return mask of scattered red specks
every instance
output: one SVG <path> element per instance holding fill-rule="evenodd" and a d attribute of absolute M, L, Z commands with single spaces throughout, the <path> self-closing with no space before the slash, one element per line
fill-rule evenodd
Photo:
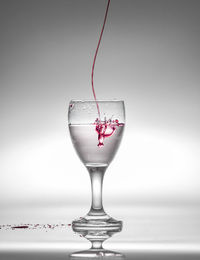
<path fill-rule="evenodd" d="M 8 224 L 0 225 L 0 230 L 7 230 L 12 229 L 10 230 L 20 229 L 18 230 L 23 229 L 29 229 L 40 230 L 44 229 L 45 231 L 49 229 L 50 230 L 54 230 L 55 228 L 59 229 L 57 228 L 64 228 L 68 226 L 71 226 L 71 224 L 67 224 L 61 223 L 63 224 L 24 224 L 12 225 Z"/>

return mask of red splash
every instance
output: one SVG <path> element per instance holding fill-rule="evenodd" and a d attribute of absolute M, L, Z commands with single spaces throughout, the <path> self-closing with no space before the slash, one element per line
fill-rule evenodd
<path fill-rule="evenodd" d="M 105 118 L 104 122 L 101 121 L 97 118 L 94 124 L 96 125 L 96 127 L 95 129 L 98 134 L 98 140 L 99 142 L 97 146 L 100 147 L 104 146 L 104 142 L 103 144 L 105 138 L 112 136 L 118 126 L 122 125 L 124 124 L 120 124 L 118 119 L 112 120 L 106 120 Z"/>

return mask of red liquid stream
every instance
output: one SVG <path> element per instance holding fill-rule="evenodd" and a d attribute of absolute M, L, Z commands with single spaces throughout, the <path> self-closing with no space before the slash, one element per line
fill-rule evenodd
<path fill-rule="evenodd" d="M 99 39 L 95 53 L 93 62 L 92 69 L 91 79 L 93 95 L 96 103 L 98 113 L 98 117 L 95 122 L 96 127 L 96 131 L 98 134 L 98 142 L 99 140 L 98 146 L 100 147 L 104 146 L 103 142 L 106 137 L 109 137 L 115 132 L 116 126 L 119 126 L 119 123 L 117 119 L 115 120 L 106 120 L 106 118 L 104 122 L 101 122 L 100 115 L 100 111 L 98 102 L 96 98 L 96 93 L 95 93 L 93 77 L 94 75 L 94 69 L 97 55 L 101 41 L 105 25 L 107 17 L 109 7 L 110 3 L 110 0 L 108 0 L 105 14 L 104 19 L 103 25 L 101 31 Z"/>
<path fill-rule="evenodd" d="M 100 35 L 99 39 L 95 53 L 92 67 L 91 81 L 92 85 L 92 89 L 94 98 L 96 102 L 98 113 L 99 119 L 101 122 L 100 117 L 100 112 L 99 105 L 97 101 L 94 87 L 94 83 L 93 79 L 94 73 L 94 69 L 97 55 L 101 41 L 105 25 L 107 17 L 109 7 L 110 3 L 110 0 L 108 0 L 107 6 L 104 18 L 104 20 Z"/>

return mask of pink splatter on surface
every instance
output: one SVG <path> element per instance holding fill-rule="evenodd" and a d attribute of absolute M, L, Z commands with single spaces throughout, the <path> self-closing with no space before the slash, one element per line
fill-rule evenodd
<path fill-rule="evenodd" d="M 40 224 L 36 223 L 38 224 L 22 224 L 18 225 L 12 224 L 14 225 L 8 224 L 0 225 L 0 230 L 15 230 L 26 229 L 31 230 L 35 229 L 34 230 L 38 229 L 39 230 L 43 229 L 48 230 L 48 229 L 51 230 L 58 228 L 66 228 L 71 227 L 71 224 L 63 224 L 65 223 L 57 224 Z"/>

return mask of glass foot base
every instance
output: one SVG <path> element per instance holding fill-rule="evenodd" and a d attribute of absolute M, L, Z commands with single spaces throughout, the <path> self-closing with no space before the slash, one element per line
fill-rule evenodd
<path fill-rule="evenodd" d="M 70 259 L 73 260 L 77 260 L 82 258 L 105 259 L 117 259 L 121 260 L 125 258 L 123 255 L 117 252 L 112 251 L 103 249 L 102 244 L 105 240 L 109 238 L 114 234 L 122 230 L 122 222 L 114 219 L 109 216 L 103 211 L 96 211 L 92 210 L 83 218 L 81 218 L 72 222 L 72 227 L 73 231 L 84 237 L 89 240 L 92 244 L 91 250 L 82 251 L 71 254 Z"/>
<path fill-rule="evenodd" d="M 103 259 L 101 258 L 106 259 L 112 260 L 111 259 L 123 260 L 125 259 L 123 255 L 117 252 L 106 250 L 102 248 L 103 249 L 93 249 L 82 251 L 76 252 L 71 254 L 70 257 L 71 260 L 78 260 L 84 258 Z"/>
<path fill-rule="evenodd" d="M 87 216 L 78 220 L 73 221 L 72 223 L 72 227 L 73 231 L 78 233 L 80 234 L 92 242 L 93 241 L 103 241 L 112 236 L 114 233 L 119 232 L 122 230 L 122 221 L 118 221 L 106 215 L 102 216 L 93 216 L 87 215 Z"/>

